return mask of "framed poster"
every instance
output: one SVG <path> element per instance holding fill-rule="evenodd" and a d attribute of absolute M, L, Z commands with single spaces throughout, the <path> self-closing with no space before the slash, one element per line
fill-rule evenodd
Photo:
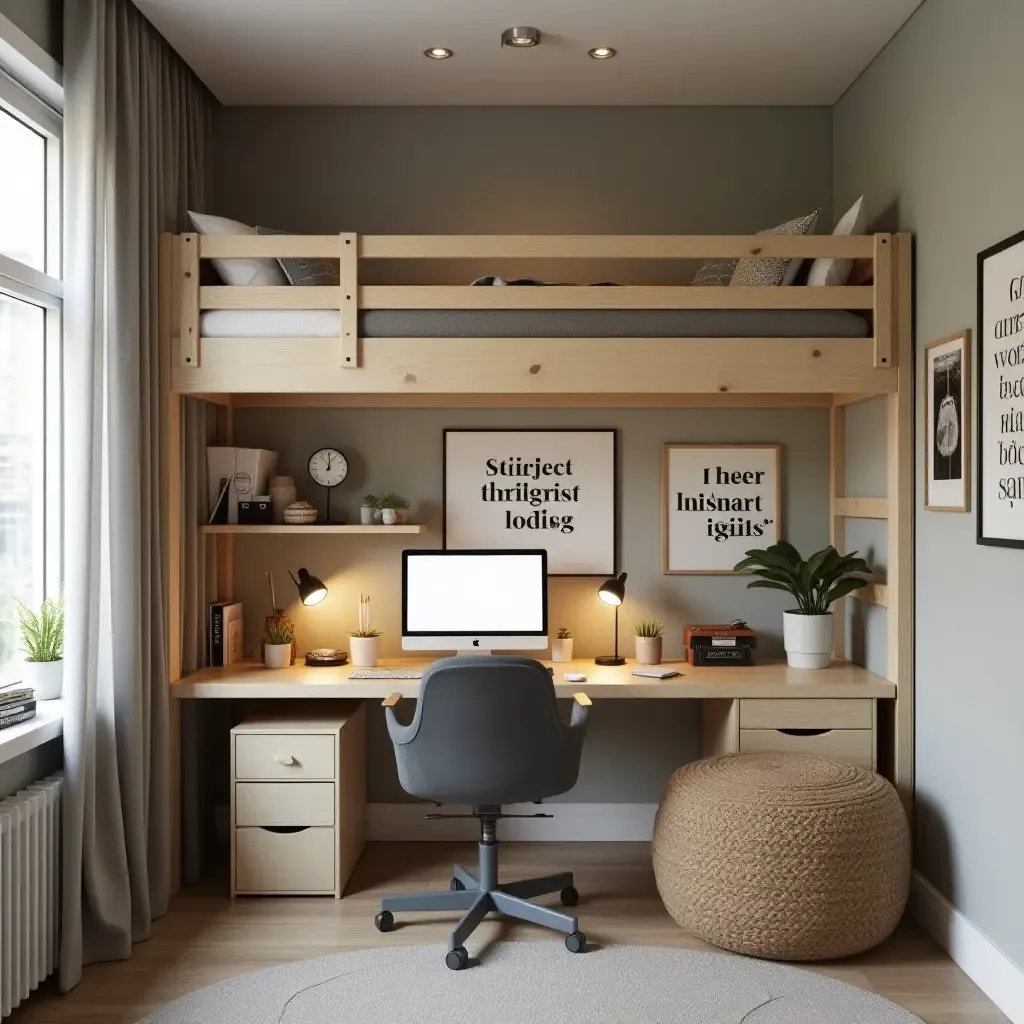
<path fill-rule="evenodd" d="M 982 544 L 1024 548 L 1024 231 L 978 253 L 978 410 L 977 541 Z"/>
<path fill-rule="evenodd" d="M 971 450 L 970 407 L 970 330 L 965 330 L 925 345 L 924 391 L 925 397 L 924 461 L 925 467 L 925 508 L 929 510 L 965 512 L 969 510 L 969 475 Z"/>
<path fill-rule="evenodd" d="M 720 445 L 666 444 L 663 449 L 663 574 L 730 574 L 748 549 L 768 547 L 781 537 L 781 445 Z"/>
<path fill-rule="evenodd" d="M 616 511 L 616 432 L 611 429 L 448 429 L 444 431 L 444 548 L 449 549 L 493 549 L 546 548 L 549 575 L 610 576 L 615 573 Z"/>

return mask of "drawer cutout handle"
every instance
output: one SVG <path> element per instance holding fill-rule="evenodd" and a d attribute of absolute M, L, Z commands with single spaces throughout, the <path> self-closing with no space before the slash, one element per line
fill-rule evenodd
<path fill-rule="evenodd" d="M 825 735 L 833 731 L 832 729 L 798 728 L 780 728 L 777 731 L 783 734 L 793 736 L 818 736 Z"/>
<path fill-rule="evenodd" d="M 303 832 L 312 826 L 258 826 L 261 830 L 276 834 L 287 835 Z"/>
<path fill-rule="evenodd" d="M 285 766 L 297 766 L 298 762 L 294 755 L 276 755 L 275 758 L 276 763 Z"/>

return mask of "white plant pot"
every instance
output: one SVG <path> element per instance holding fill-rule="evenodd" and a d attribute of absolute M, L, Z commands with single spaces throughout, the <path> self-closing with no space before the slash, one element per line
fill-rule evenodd
<path fill-rule="evenodd" d="M 373 525 L 375 521 L 375 514 L 376 510 L 374 506 L 364 505 L 360 507 L 360 523 L 363 525 Z"/>
<path fill-rule="evenodd" d="M 22 680 L 24 685 L 33 689 L 35 700 L 53 700 L 61 697 L 63 680 L 63 660 L 40 662 L 25 660 L 23 664 Z"/>
<path fill-rule="evenodd" d="M 350 660 L 353 667 L 374 667 L 378 664 L 379 644 L 379 637 L 358 637 L 350 636 L 349 640 L 350 648 Z"/>
<path fill-rule="evenodd" d="M 791 667 L 805 669 L 821 669 L 827 667 L 831 661 L 834 639 L 834 617 L 831 612 L 821 615 L 808 615 L 792 611 L 783 612 L 784 626 L 784 644 L 787 654 L 788 663 Z"/>
<path fill-rule="evenodd" d="M 636 661 L 642 665 L 657 665 L 661 663 L 663 637 L 645 637 L 635 636 Z"/>
<path fill-rule="evenodd" d="M 282 644 L 273 644 L 265 643 L 263 647 L 264 653 L 264 662 L 267 669 L 275 669 L 286 668 L 291 664 L 292 648 L 292 643 Z"/>
<path fill-rule="evenodd" d="M 573 638 L 568 638 L 562 639 L 556 638 L 551 641 L 551 661 L 560 663 L 569 662 L 573 660 L 573 648 L 574 642 Z"/>
<path fill-rule="evenodd" d="M 384 508 L 382 511 L 382 524 L 386 526 L 396 525 L 398 516 L 396 508 Z"/>

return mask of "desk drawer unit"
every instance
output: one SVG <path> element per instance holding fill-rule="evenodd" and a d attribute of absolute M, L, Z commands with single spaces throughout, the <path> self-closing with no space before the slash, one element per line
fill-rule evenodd
<path fill-rule="evenodd" d="M 258 716 L 246 720 L 231 731 L 231 798 L 232 848 L 231 895 L 329 895 L 340 898 L 363 847 L 365 827 L 365 713 L 360 703 L 336 701 L 319 710 Z"/>
<path fill-rule="evenodd" d="M 740 699 L 738 747 L 740 753 L 775 751 L 800 752 L 819 755 L 853 763 L 871 769 L 875 769 L 875 701 L 868 699 L 789 698 L 785 699 Z"/>

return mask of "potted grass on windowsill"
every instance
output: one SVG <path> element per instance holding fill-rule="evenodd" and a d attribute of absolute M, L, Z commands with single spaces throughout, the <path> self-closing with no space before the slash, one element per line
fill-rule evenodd
<path fill-rule="evenodd" d="M 36 700 L 51 700 L 60 698 L 63 684 L 64 623 L 63 598 L 45 599 L 37 613 L 20 601 L 16 602 L 17 622 L 26 658 L 23 664 L 22 682 L 33 689 Z"/>

